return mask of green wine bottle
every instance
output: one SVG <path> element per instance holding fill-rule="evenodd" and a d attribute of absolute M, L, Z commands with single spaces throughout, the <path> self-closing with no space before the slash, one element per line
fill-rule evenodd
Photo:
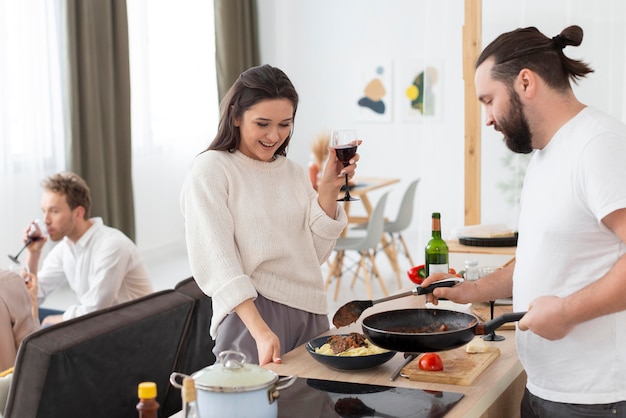
<path fill-rule="evenodd" d="M 445 273 L 449 273 L 449 251 L 447 245 L 441 236 L 441 232 L 440 213 L 436 212 L 432 214 L 432 236 L 425 248 L 425 264 L 426 278 L 431 274 L 439 272 Z"/>

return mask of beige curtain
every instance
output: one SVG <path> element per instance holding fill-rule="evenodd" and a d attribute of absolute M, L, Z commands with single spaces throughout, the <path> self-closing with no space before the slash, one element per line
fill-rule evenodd
<path fill-rule="evenodd" d="M 218 95 L 220 102 L 239 74 L 249 68 L 260 64 L 257 29 L 257 23 L 256 0 L 214 0 L 215 31 L 216 45 L 216 64 Z"/>
<path fill-rule="evenodd" d="M 67 0 L 70 107 L 71 139 L 69 145 L 69 168 L 84 178 L 89 185 L 92 193 L 92 216 L 101 216 L 106 224 L 119 229 L 134 240 L 135 231 L 131 160 L 130 81 L 126 0 Z"/>

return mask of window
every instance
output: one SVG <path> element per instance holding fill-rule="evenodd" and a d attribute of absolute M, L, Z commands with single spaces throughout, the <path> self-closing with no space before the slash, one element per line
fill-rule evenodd
<path fill-rule="evenodd" d="M 215 55 L 213 1 L 201 0 L 180 0 L 175 3 L 165 0 L 127 0 L 128 9 L 131 79 L 133 153 L 138 154 L 162 152 L 169 148 L 189 145 L 198 151 L 208 144 L 208 140 L 216 131 L 218 110 L 216 77 L 215 72 Z"/>
<path fill-rule="evenodd" d="M 14 1 L 9 0 L 0 0 L 0 92 L 0 133 L 1 137 L 0 173 L 3 181 L 21 173 L 46 172 L 58 171 L 65 167 L 65 151 L 66 135 L 64 118 L 63 87 L 63 78 L 61 68 L 62 38 L 60 28 L 60 2 L 52 2 L 45 0 Z"/>

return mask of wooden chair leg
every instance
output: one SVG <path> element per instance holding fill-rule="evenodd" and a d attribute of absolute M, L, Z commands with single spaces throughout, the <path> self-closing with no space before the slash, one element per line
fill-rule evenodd
<path fill-rule="evenodd" d="M 380 274 L 375 262 L 375 256 L 369 252 L 369 256 L 372 267 L 372 273 L 377 277 L 382 290 L 385 296 L 389 296 L 389 294 L 383 280 L 381 275 Z"/>
<path fill-rule="evenodd" d="M 333 277 L 337 278 L 336 279 L 336 285 L 334 295 L 334 300 L 337 300 L 341 280 L 343 263 L 344 251 L 338 251 L 334 261 L 333 262 L 333 268 L 329 274 L 327 280 L 326 286 L 328 287 L 329 284 Z"/>
<path fill-rule="evenodd" d="M 368 252 L 367 254 L 362 254 L 361 260 L 360 261 L 363 265 L 363 273 L 365 282 L 366 290 L 368 297 L 371 300 L 373 297 L 371 283 L 369 272 L 366 263 L 366 259 L 367 255 L 372 255 Z"/>
<path fill-rule="evenodd" d="M 404 239 L 400 233 L 398 236 L 398 237 L 404 249 L 404 251 L 410 263 L 410 265 L 411 267 L 416 266 L 415 265 L 411 256 L 407 245 Z"/>
<path fill-rule="evenodd" d="M 351 281 L 350 289 L 353 289 L 356 282 L 356 280 L 361 269 L 367 267 L 362 264 L 362 255 L 361 258 L 358 263 Z"/>
<path fill-rule="evenodd" d="M 391 243 L 387 241 L 386 236 L 383 235 L 381 242 L 384 250 L 388 258 L 393 270 L 395 271 L 399 287 L 401 289 L 401 274 L 399 265 L 398 261 L 397 250 L 395 246 Z"/>

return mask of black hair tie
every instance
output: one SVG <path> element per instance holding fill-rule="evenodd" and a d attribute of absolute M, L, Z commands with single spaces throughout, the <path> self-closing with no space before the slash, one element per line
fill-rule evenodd
<path fill-rule="evenodd" d="M 557 35 L 553 37 L 552 40 L 555 46 L 559 49 L 564 49 L 566 46 L 566 44 L 564 40 L 561 36 L 562 35 Z"/>

